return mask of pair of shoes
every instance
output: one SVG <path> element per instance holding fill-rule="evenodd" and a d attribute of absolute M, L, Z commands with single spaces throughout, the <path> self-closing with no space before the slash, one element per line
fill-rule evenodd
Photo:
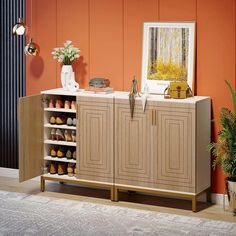
<path fill-rule="evenodd" d="M 76 126 L 77 120 L 76 122 L 76 118 L 71 119 L 73 118 L 67 118 L 67 122 L 66 122 L 68 126 L 73 126 L 71 125 Z"/>
<path fill-rule="evenodd" d="M 65 138 L 61 130 L 60 129 L 56 129 L 54 128 L 52 129 L 51 130 L 51 139 L 53 140 L 57 140 L 57 141 L 61 140 L 64 141 L 65 139 Z"/>
<path fill-rule="evenodd" d="M 76 110 L 76 101 L 71 101 L 71 102 L 68 100 L 67 99 L 64 103 L 64 108 L 67 109 L 71 109 Z"/>
<path fill-rule="evenodd" d="M 76 142 L 76 131 L 72 130 L 71 133 L 67 130 L 64 131 L 65 141 L 70 142 Z"/>
<path fill-rule="evenodd" d="M 76 151 L 73 151 L 73 154 L 72 151 L 68 149 L 66 153 L 66 158 L 68 159 L 72 159 L 76 160 Z"/>
<path fill-rule="evenodd" d="M 58 129 L 52 128 L 51 131 L 51 140 L 63 141 L 72 142 L 76 142 L 76 131 L 72 130 L 71 133 L 67 130 L 64 131 L 64 135 L 63 132 L 62 133 L 61 129 Z"/>
<path fill-rule="evenodd" d="M 51 116 L 49 120 L 49 123 L 52 124 L 62 125 L 66 123 L 66 118 L 63 116 L 58 117 L 52 116 Z"/>
<path fill-rule="evenodd" d="M 52 157 L 56 157 L 61 158 L 65 157 L 65 150 L 62 148 L 55 148 L 55 147 L 51 149 L 50 152 L 50 156 Z"/>
<path fill-rule="evenodd" d="M 50 164 L 50 166 L 49 170 L 50 174 L 54 174 L 58 173 L 58 175 L 68 174 L 67 173 L 67 164 L 62 162 L 53 162 L 53 160 Z"/>
<path fill-rule="evenodd" d="M 73 177 L 74 175 L 75 164 L 72 163 L 68 163 L 68 165 L 67 169 L 68 175 L 69 177 Z"/>
<path fill-rule="evenodd" d="M 58 99 L 56 99 L 56 102 L 54 99 L 50 99 L 49 102 L 48 106 L 50 107 L 48 108 L 63 108 L 64 104 L 62 100 Z"/>

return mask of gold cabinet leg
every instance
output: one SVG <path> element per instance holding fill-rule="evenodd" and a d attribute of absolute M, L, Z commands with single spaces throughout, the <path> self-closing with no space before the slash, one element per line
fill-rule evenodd
<path fill-rule="evenodd" d="M 113 185 L 110 190 L 111 197 L 111 201 L 114 201 L 115 198 L 114 195 L 115 192 L 114 191 L 115 187 Z"/>
<path fill-rule="evenodd" d="M 112 201 L 116 201 L 117 203 L 118 199 L 118 190 L 115 186 L 113 189 L 113 197 Z"/>
<path fill-rule="evenodd" d="M 211 189 L 209 188 L 206 193 L 207 202 L 210 203 L 211 203 Z"/>
<path fill-rule="evenodd" d="M 40 187 L 42 192 L 46 191 L 45 190 L 45 180 L 43 176 L 41 176 L 41 177 L 40 181 L 41 179 L 40 183 Z"/>
<path fill-rule="evenodd" d="M 197 199 L 195 195 L 193 198 L 192 196 L 192 211 L 195 212 L 196 212 L 197 204 Z"/>

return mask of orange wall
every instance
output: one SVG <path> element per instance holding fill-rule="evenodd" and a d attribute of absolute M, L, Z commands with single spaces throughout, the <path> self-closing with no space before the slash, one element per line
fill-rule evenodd
<path fill-rule="evenodd" d="M 140 83 L 141 73 L 142 49 L 142 36 L 143 22 L 148 21 L 197 21 L 196 73 L 196 95 L 208 95 L 212 97 L 213 108 L 212 112 L 213 118 L 212 127 L 214 140 L 219 129 L 219 109 L 223 106 L 232 107 L 231 100 L 223 80 L 227 79 L 235 88 L 235 30 L 235 21 L 236 9 L 235 0 L 109 0 L 33 0 L 33 15 L 32 34 L 34 41 L 40 45 L 40 55 L 34 58 L 27 57 L 27 74 L 26 78 L 27 90 L 27 95 L 38 93 L 42 90 L 60 87 L 60 65 L 52 59 L 51 52 L 54 47 L 62 45 L 65 40 L 69 39 L 73 41 L 74 45 L 81 49 L 81 57 L 75 67 L 76 79 L 83 88 L 91 77 L 102 76 L 110 79 L 112 86 L 117 90 L 129 90 L 131 78 L 135 74 Z M 219 170 L 212 172 L 212 191 L 219 193 L 224 191 L 224 174 Z M 30 1 L 27 0 L 27 20 L 29 26 L 30 20 Z"/>

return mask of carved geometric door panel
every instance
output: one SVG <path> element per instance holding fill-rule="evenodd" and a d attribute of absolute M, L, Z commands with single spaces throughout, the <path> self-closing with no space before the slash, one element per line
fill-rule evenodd
<path fill-rule="evenodd" d="M 103 102 L 98 101 L 95 103 L 94 101 L 90 102 L 83 102 L 79 103 L 79 109 L 78 142 L 79 146 L 78 165 L 78 177 L 84 179 L 99 181 L 104 181 L 113 182 L 113 109 L 112 104 L 108 99 L 106 103 L 103 98 Z"/>
<path fill-rule="evenodd" d="M 187 109 L 174 109 L 168 108 L 168 110 L 157 110 L 157 141 L 157 157 L 155 165 L 156 166 L 155 177 L 156 182 L 161 184 L 170 185 L 174 190 L 174 186 L 189 187 L 194 187 L 195 180 L 194 178 L 195 174 L 194 149 L 195 141 L 194 136 L 195 132 L 194 111 Z"/>
<path fill-rule="evenodd" d="M 150 136 L 151 128 L 150 124 L 149 107 L 147 107 L 145 112 L 143 112 L 141 105 L 138 100 L 135 103 L 135 108 L 133 118 L 131 118 L 130 108 L 129 103 L 116 100 L 115 107 L 115 129 L 116 133 L 115 138 L 115 183 L 126 184 L 130 184 L 141 185 L 145 182 L 151 182 L 153 178 L 152 163 L 151 147 Z"/>

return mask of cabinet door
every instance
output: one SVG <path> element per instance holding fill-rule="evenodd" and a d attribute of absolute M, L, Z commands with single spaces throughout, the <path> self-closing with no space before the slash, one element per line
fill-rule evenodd
<path fill-rule="evenodd" d="M 78 97 L 79 103 L 79 113 L 78 136 L 78 140 L 79 150 L 77 159 L 78 167 L 78 178 L 90 180 L 99 181 L 113 182 L 113 99 L 109 98 L 102 98 L 82 97 Z"/>
<path fill-rule="evenodd" d="M 193 109 L 174 108 L 168 107 L 163 107 L 161 108 L 157 108 L 157 137 L 152 138 L 156 138 L 157 156 L 155 160 L 155 180 L 161 188 L 165 188 L 173 190 L 180 190 L 193 191 L 195 180 L 195 152 L 194 154 L 195 146 L 195 113 Z"/>
<path fill-rule="evenodd" d="M 128 99 L 116 99 L 115 106 L 115 129 L 116 133 L 115 138 L 115 184 L 121 184 L 145 186 L 147 182 L 148 183 L 152 182 L 153 177 L 152 158 L 153 157 L 150 139 L 151 131 L 151 124 L 150 109 L 148 105 L 145 112 L 142 110 L 141 101 L 137 100 L 135 103 L 134 115 L 132 119 L 131 117 L 130 108 Z"/>
<path fill-rule="evenodd" d="M 37 95 L 33 96 L 25 97 L 20 98 L 19 103 L 19 176 L 20 182 L 31 179 L 32 178 L 38 176 L 42 174 L 43 160 L 43 111 L 42 106 L 41 95 Z"/>

